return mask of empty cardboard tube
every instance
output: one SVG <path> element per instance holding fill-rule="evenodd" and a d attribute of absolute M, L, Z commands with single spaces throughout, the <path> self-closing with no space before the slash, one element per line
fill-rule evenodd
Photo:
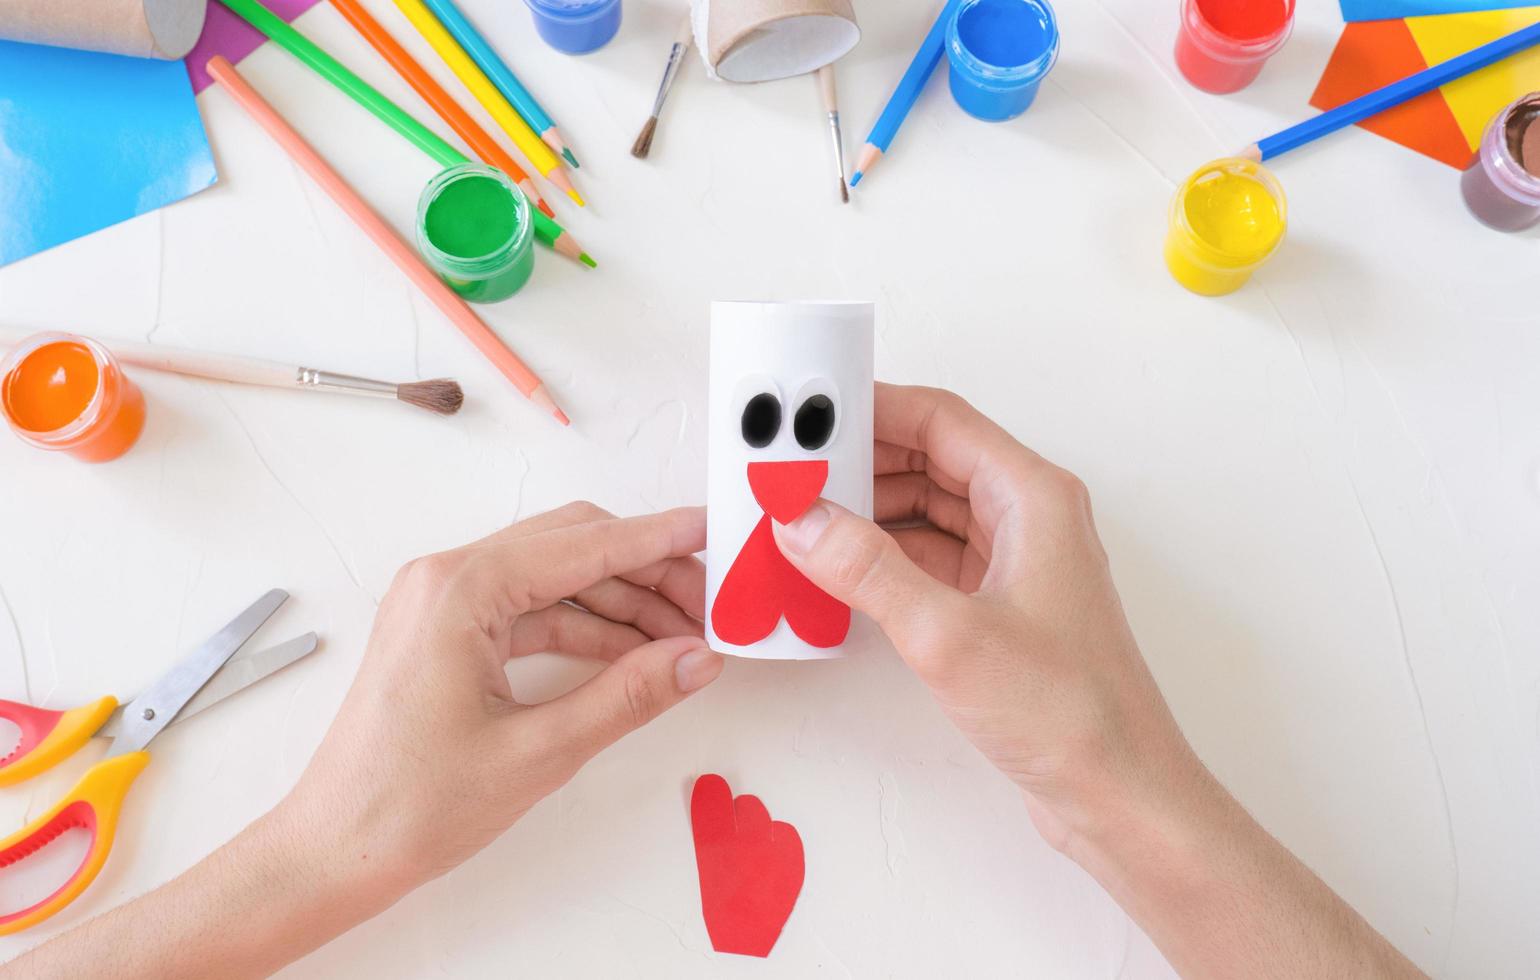
<path fill-rule="evenodd" d="M 208 0 L 5 0 L 0 5 L 0 38 L 30 43 L 97 51 L 138 57 L 176 60 L 188 55 L 202 32 Z"/>
<path fill-rule="evenodd" d="M 761 82 L 810 73 L 833 62 L 851 50 L 859 40 L 860 32 L 850 0 L 693 0 L 692 19 L 696 44 L 711 76 L 734 82 Z"/>

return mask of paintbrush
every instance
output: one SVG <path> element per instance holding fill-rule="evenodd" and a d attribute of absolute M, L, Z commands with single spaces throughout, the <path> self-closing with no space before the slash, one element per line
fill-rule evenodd
<path fill-rule="evenodd" d="M 113 340 L 100 342 L 119 361 L 130 366 L 233 383 L 280 388 L 296 388 L 394 399 L 442 415 L 453 415 L 461 409 L 464 399 L 462 387 L 453 380 L 443 379 L 397 384 L 257 359 L 167 347 L 155 344 Z M 0 347 L 9 346 L 25 338 L 28 334 L 9 329 L 0 330 Z"/>
<path fill-rule="evenodd" d="M 632 155 L 639 159 L 645 159 L 650 151 L 660 114 L 676 77 L 681 64 L 692 43 L 692 26 L 690 16 L 686 13 L 670 51 L 666 67 L 657 92 L 651 114 L 636 139 L 631 150 Z"/>
<path fill-rule="evenodd" d="M 845 164 L 839 114 L 834 68 L 832 63 L 819 69 L 816 74 L 830 129 L 838 178 L 839 191 L 842 202 L 849 203 L 849 192 L 845 174 Z"/>

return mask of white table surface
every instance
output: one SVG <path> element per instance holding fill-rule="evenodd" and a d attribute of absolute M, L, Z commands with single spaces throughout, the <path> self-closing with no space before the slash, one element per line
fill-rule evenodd
<path fill-rule="evenodd" d="M 0 437 L 0 693 L 58 707 L 136 689 L 262 590 L 279 584 L 295 596 L 264 637 L 318 629 L 325 645 L 312 659 L 169 734 L 130 799 L 114 858 L 88 896 L 40 929 L 0 942 L 4 958 L 171 878 L 231 836 L 293 785 L 345 693 L 380 598 L 401 562 L 581 496 L 625 514 L 704 500 L 706 324 L 711 298 L 870 298 L 878 301 L 878 377 L 951 387 L 1087 482 L 1134 629 L 1178 718 L 1203 757 L 1257 817 L 1425 969 L 1444 977 L 1533 977 L 1540 961 L 1540 569 L 1539 240 L 1485 231 L 1464 213 L 1453 170 L 1356 130 L 1278 162 L 1291 203 L 1289 240 L 1251 286 L 1224 300 L 1189 296 L 1166 275 L 1158 250 L 1173 184 L 1201 163 L 1300 118 L 1340 28 L 1334 3 L 1302 2 L 1296 34 L 1254 87 L 1228 98 L 1198 94 L 1173 72 L 1174 2 L 1062 2 L 1063 56 L 1028 115 L 1000 126 L 964 117 L 935 78 L 894 148 L 847 208 L 834 203 L 822 111 L 810 79 L 731 89 L 687 64 L 648 162 L 626 153 L 650 102 L 677 5 L 631 0 L 617 41 L 581 60 L 544 48 L 517 3 L 469 0 L 472 15 L 527 74 L 581 156 L 588 211 L 551 199 L 602 266 L 593 273 L 543 252 L 527 289 L 485 315 L 547 380 L 576 423 L 561 431 L 519 397 L 220 90 L 199 98 L 221 172 L 211 191 L 0 271 L 0 313 L 6 323 L 217 349 L 396 379 L 454 375 L 468 388 L 467 409 L 447 421 L 386 404 L 138 375 L 151 407 L 142 443 L 119 463 L 90 467 Z M 479 857 L 285 971 L 285 977 L 561 976 L 1162 977 L 1170 967 L 1092 880 L 1037 839 L 1013 790 L 962 740 L 868 624 L 861 654 L 829 665 L 733 662 L 715 687 L 606 753 Z M 801 829 L 809 869 L 801 900 L 768 962 L 713 954 L 702 923 L 685 806 L 691 778 L 715 770 Z M 397 227 L 407 230 L 431 163 L 271 46 L 245 61 L 244 72 Z M 864 41 L 839 67 L 848 148 L 856 149 L 937 5 L 864 0 Z M 416 114 L 428 111 L 325 3 L 298 25 Z M 90 760 L 87 756 L 0 796 L 0 827 L 16 827 L 55 800 Z M 516 692 L 531 700 L 564 691 L 593 668 L 544 656 L 513 668 Z M 445 82 L 452 81 L 387 0 L 367 4 Z"/>

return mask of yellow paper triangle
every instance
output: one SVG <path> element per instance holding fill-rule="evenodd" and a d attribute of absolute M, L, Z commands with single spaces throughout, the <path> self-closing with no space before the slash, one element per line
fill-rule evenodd
<path fill-rule="evenodd" d="M 1540 48 L 1532 48 L 1441 87 L 1441 91 L 1473 152 L 1478 147 L 1483 131 L 1498 111 L 1521 96 L 1540 89 Z M 1441 63 L 1472 49 L 1540 21 L 1540 6 L 1406 18 L 1405 23 L 1429 66 Z"/>

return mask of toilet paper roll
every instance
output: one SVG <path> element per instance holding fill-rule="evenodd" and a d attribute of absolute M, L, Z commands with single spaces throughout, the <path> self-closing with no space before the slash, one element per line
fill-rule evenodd
<path fill-rule="evenodd" d="M 763 82 L 812 72 L 847 54 L 859 41 L 860 33 L 850 0 L 692 0 L 692 21 L 697 47 L 710 75 L 734 82 Z"/>
<path fill-rule="evenodd" d="M 0 38 L 17 41 L 176 61 L 189 53 L 202 32 L 208 0 L 3 0 L 0 4 Z"/>
<path fill-rule="evenodd" d="M 712 308 L 707 435 L 707 639 L 714 650 L 755 659 L 826 659 L 840 656 L 850 625 L 851 611 L 815 586 L 786 562 L 774 540 L 772 522 L 789 523 L 821 496 L 869 518 L 873 502 L 873 306 L 869 303 L 806 303 L 716 302 Z"/>

